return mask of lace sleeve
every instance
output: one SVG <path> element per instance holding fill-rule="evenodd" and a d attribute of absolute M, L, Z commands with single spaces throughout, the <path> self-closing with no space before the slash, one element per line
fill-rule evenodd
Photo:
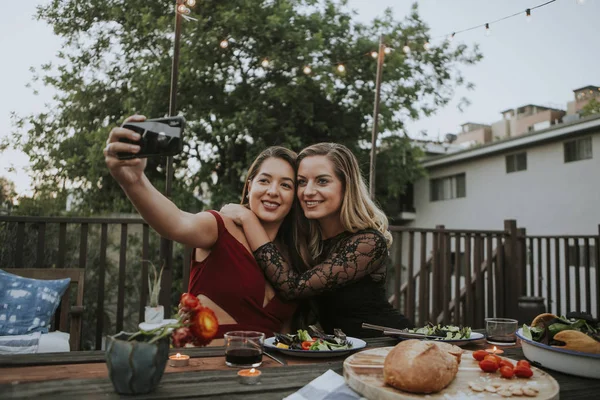
<path fill-rule="evenodd" d="M 301 274 L 295 272 L 272 242 L 266 243 L 253 253 L 267 279 L 282 298 L 289 300 L 308 297 L 339 288 L 354 282 L 378 270 L 387 256 L 387 247 L 384 237 L 377 232 L 367 232 L 356 234 L 346 239 L 321 263 Z"/>

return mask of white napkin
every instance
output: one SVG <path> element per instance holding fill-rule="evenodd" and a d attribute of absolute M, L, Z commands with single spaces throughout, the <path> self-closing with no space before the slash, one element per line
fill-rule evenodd
<path fill-rule="evenodd" d="M 356 400 L 365 399 L 351 389 L 347 386 L 343 377 L 331 370 L 329 370 L 324 373 L 296 392 L 283 399 L 286 400 Z"/>

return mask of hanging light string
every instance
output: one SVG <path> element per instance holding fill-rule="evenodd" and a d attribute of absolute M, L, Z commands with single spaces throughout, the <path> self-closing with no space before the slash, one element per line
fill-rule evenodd
<path fill-rule="evenodd" d="M 527 8 L 523 11 L 517 12 L 492 21 L 457 31 L 454 31 L 449 34 L 441 35 L 432 38 L 426 41 L 423 46 L 426 52 L 431 48 L 430 42 L 435 39 L 442 38 L 453 39 L 455 35 L 482 28 L 485 28 L 485 34 L 490 36 L 491 30 L 490 25 L 525 14 L 528 22 L 531 18 L 531 11 L 551 4 L 558 0 L 550 0 L 541 4 Z M 179 0 L 176 10 L 181 16 L 187 20 L 199 21 L 189 15 L 191 12 L 190 8 L 195 6 L 197 0 Z M 358 56 L 351 59 L 333 62 L 331 66 L 335 68 L 337 72 L 341 74 L 345 73 L 347 62 L 359 58 Z M 272 67 L 273 60 L 267 57 L 263 57 L 260 62 L 261 67 L 265 69 Z M 225 51 L 231 44 L 232 37 L 226 37 L 220 41 L 219 46 Z M 313 67 L 308 63 L 298 67 L 301 68 L 304 74 L 309 75 L 313 72 Z M 411 52 L 410 41 L 406 40 L 402 49 L 407 57 Z M 369 56 L 374 59 L 378 59 L 378 51 L 374 50 L 369 52 L 361 54 L 360 57 Z M 393 48 L 385 45 L 384 51 L 385 55 L 390 54 Z M 583 0 L 578 0 L 578 4 L 583 4 Z"/>
<path fill-rule="evenodd" d="M 526 17 L 531 17 L 531 11 L 548 5 L 552 3 L 556 2 L 556 0 L 550 0 L 546 2 L 532 7 L 527 8 L 526 10 L 517 12 L 513 14 L 488 22 L 484 23 L 458 31 L 454 31 L 448 34 L 436 36 L 432 39 L 444 38 L 453 39 L 455 35 L 474 30 L 482 28 L 482 27 L 486 29 L 486 34 L 489 34 L 490 30 L 490 25 L 495 24 L 502 21 L 519 16 L 525 13 Z"/>

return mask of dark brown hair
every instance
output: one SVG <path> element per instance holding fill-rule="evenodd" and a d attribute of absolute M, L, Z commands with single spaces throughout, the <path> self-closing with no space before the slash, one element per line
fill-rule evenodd
<path fill-rule="evenodd" d="M 285 246 L 292 265 L 299 271 L 304 271 L 306 268 L 306 260 L 301 257 L 297 252 L 296 240 L 297 225 L 304 216 L 300 208 L 296 192 L 296 176 L 294 176 L 294 200 L 290 211 L 284 219 L 278 231 L 277 238 L 280 243 Z M 296 175 L 297 169 L 297 163 L 296 165 L 297 154 L 293 151 L 284 147 L 278 146 L 273 146 L 266 149 L 259 154 L 249 168 L 242 193 L 241 204 L 249 208 L 248 197 L 250 182 L 255 178 L 264 162 L 270 158 L 278 158 L 288 163 Z"/>

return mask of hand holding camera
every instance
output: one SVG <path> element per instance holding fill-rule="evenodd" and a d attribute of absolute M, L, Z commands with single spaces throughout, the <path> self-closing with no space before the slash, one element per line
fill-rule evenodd
<path fill-rule="evenodd" d="M 183 131 L 186 120 L 182 117 L 173 117 L 147 120 L 144 116 L 134 115 L 127 118 L 121 127 L 116 127 L 111 130 L 104 152 L 106 164 L 114 178 L 122 185 L 136 182 L 140 180 L 146 165 L 145 158 L 153 156 L 170 156 L 180 153 L 183 148 Z"/>

